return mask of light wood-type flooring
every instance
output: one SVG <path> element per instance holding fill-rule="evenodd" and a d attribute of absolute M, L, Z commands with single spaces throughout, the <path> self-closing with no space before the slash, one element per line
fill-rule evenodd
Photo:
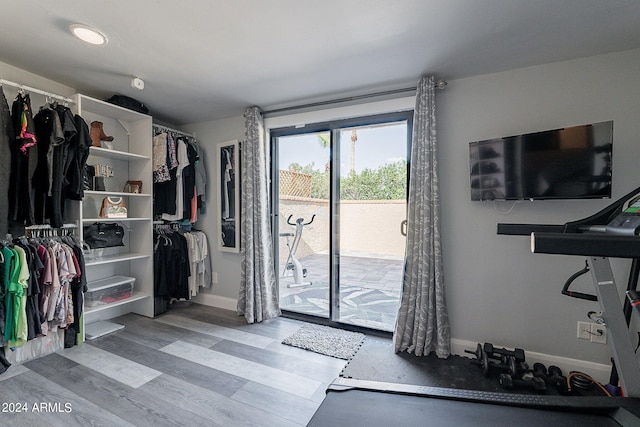
<path fill-rule="evenodd" d="M 327 385 L 337 377 L 345 365 L 346 361 L 283 345 L 281 341 L 301 327 L 304 323 L 292 319 L 280 318 L 249 326 L 243 318 L 230 311 L 194 304 L 189 307 L 175 308 L 155 319 L 129 314 L 114 320 L 126 325 L 124 329 L 74 347 L 12 367 L 0 376 L 0 426 L 154 426 L 305 426 L 323 399 Z"/>

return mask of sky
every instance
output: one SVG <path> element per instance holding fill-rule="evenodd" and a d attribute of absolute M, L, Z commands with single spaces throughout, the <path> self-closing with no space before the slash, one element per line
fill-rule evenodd
<path fill-rule="evenodd" d="M 373 127 L 357 127 L 357 139 L 355 147 L 355 171 L 360 172 L 366 168 L 375 169 L 387 163 L 391 163 L 402 159 L 406 160 L 407 153 L 406 144 L 406 123 Z M 314 163 L 314 169 L 323 171 L 330 155 L 329 148 L 323 147 L 316 133 L 309 135 L 298 135 L 279 138 L 279 169 L 288 169 L 291 163 L 297 163 L 303 166 Z M 341 174 L 345 175 L 349 173 L 351 162 L 351 129 L 342 131 L 341 158 Z"/>

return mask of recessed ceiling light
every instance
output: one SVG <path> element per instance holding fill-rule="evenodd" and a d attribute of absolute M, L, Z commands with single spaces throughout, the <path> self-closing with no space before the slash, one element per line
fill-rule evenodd
<path fill-rule="evenodd" d="M 99 31 L 93 28 L 80 24 L 74 24 L 70 26 L 71 33 L 79 39 L 87 43 L 95 45 L 103 45 L 107 43 L 107 37 Z"/>

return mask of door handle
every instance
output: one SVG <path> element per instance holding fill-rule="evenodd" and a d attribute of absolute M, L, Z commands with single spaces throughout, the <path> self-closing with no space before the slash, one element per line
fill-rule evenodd
<path fill-rule="evenodd" d="M 402 221 L 401 220 L 400 229 L 400 233 L 404 236 L 406 237 L 407 233 L 407 221 L 406 219 Z"/>

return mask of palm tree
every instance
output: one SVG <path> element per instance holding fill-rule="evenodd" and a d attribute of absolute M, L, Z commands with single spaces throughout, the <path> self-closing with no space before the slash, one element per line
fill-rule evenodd
<path fill-rule="evenodd" d="M 355 175 L 355 144 L 358 138 L 357 137 L 357 131 L 353 128 L 351 135 L 351 164 L 350 175 Z"/>
<path fill-rule="evenodd" d="M 323 148 L 326 148 L 330 146 L 330 133 L 326 132 L 324 132 L 318 134 L 318 138 L 320 143 Z M 330 159 L 326 161 L 325 168 L 325 172 L 329 172 L 330 168 Z"/>
<path fill-rule="evenodd" d="M 350 171 L 350 175 L 355 175 L 355 144 L 358 138 L 357 135 L 357 131 L 353 128 L 351 135 L 351 152 Z M 330 133 L 319 133 L 318 137 L 320 144 L 324 147 L 328 147 L 330 144 Z M 329 162 L 327 162 L 326 166 L 327 172 L 329 168 Z"/>

